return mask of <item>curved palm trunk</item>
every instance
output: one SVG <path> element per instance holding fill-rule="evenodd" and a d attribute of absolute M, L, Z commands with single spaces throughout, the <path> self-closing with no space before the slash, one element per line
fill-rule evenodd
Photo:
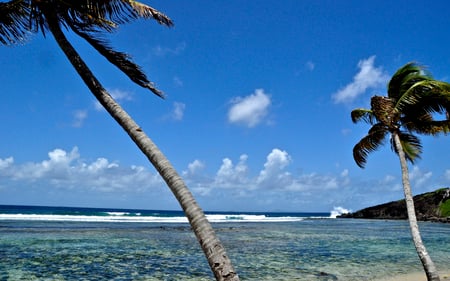
<path fill-rule="evenodd" d="M 152 141 L 101 85 L 64 35 L 56 19 L 52 18 L 52 15 L 46 14 L 50 30 L 58 44 L 87 86 L 101 104 L 128 134 L 138 147 L 147 157 L 163 178 L 177 199 L 190 223 L 199 242 L 217 281 L 238 281 L 239 278 L 232 265 L 230 260 L 227 255 L 223 246 L 217 237 L 211 225 L 193 196 L 181 178 L 168 160 Z"/>
<path fill-rule="evenodd" d="M 440 278 L 438 272 L 425 247 L 421 238 L 417 221 L 412 193 L 410 184 L 409 179 L 408 169 L 406 159 L 398 134 L 393 133 L 393 137 L 400 161 L 402 173 L 402 180 L 407 211 L 410 228 L 414 244 L 419 257 L 421 261 L 427 277 L 427 281 L 440 281 Z"/>

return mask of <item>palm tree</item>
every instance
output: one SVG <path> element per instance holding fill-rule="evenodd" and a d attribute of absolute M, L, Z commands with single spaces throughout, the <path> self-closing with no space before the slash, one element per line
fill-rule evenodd
<path fill-rule="evenodd" d="M 388 97 L 377 96 L 371 97 L 371 109 L 358 108 L 351 112 L 352 121 L 356 123 L 362 120 L 372 125 L 367 135 L 356 144 L 353 150 L 353 156 L 356 163 L 359 167 L 364 168 L 367 160 L 368 154 L 376 150 L 383 144 L 386 137 L 390 135 L 391 148 L 399 157 L 401 166 L 403 187 L 411 233 L 415 247 L 429 281 L 436 281 L 440 280 L 437 270 L 422 241 L 417 222 L 409 178 L 407 160 L 413 164 L 420 156 L 422 149 L 420 140 L 414 133 L 429 135 L 436 135 L 440 133 L 448 133 L 450 129 L 450 121 L 448 117 L 450 110 L 450 84 L 433 79 L 429 73 L 425 72 L 424 67 L 414 63 L 408 63 L 395 73 L 388 84 Z M 437 120 L 440 116 L 445 116 L 444 118 Z"/>
<path fill-rule="evenodd" d="M 140 86 L 148 89 L 158 96 L 163 97 L 163 93 L 154 87 L 140 68 L 126 54 L 113 50 L 101 36 L 101 32 L 112 32 L 119 24 L 126 23 L 138 18 L 155 19 L 158 23 L 170 27 L 173 23 L 170 18 L 151 7 L 139 2 L 131 0 L 81 0 L 73 1 L 51 0 L 14 0 L 6 2 L 0 2 L 0 43 L 7 45 L 12 45 L 23 42 L 29 35 L 41 31 L 45 37 L 46 32 L 50 32 L 79 75 L 92 93 L 107 111 L 126 132 L 139 148 L 147 157 L 163 178 L 179 202 L 188 219 L 212 270 L 216 280 L 240 280 L 233 267 L 220 240 L 216 236 L 214 230 L 190 191 L 166 157 L 135 122 L 108 93 L 93 74 L 74 48 L 66 38 L 63 29 L 73 32 L 84 39 L 104 57 L 128 76 L 132 81 Z"/>

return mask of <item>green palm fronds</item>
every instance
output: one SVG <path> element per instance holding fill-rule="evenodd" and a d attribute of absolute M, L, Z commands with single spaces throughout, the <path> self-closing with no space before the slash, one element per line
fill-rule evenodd
<path fill-rule="evenodd" d="M 367 158 L 370 153 L 377 150 L 380 146 L 384 144 L 384 141 L 388 132 L 385 126 L 379 123 L 372 126 L 367 135 L 360 140 L 355 146 L 353 150 L 353 156 L 356 163 L 359 167 L 364 168 L 367 161 Z"/>

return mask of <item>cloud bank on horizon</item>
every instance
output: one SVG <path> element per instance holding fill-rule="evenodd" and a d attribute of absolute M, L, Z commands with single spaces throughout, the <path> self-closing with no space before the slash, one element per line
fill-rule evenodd
<path fill-rule="evenodd" d="M 282 208 L 286 201 L 295 202 L 306 209 L 320 211 L 329 211 L 336 207 L 342 209 L 342 204 L 350 198 L 356 198 L 363 201 L 369 199 L 371 194 L 391 190 L 402 190 L 398 176 L 391 175 L 370 184 L 377 187 L 366 191 L 364 198 L 357 194 L 356 189 L 369 185 L 367 181 L 357 181 L 351 178 L 348 169 L 343 169 L 339 175 L 311 173 L 294 173 L 289 169 L 293 160 L 287 151 L 275 148 L 267 154 L 266 159 L 257 173 L 251 174 L 247 165 L 248 155 L 242 154 L 235 164 L 231 158 L 223 158 L 221 164 L 215 166 L 216 172 L 212 175 L 205 174 L 206 164 L 196 158 L 180 173 L 196 197 L 210 210 L 215 210 L 215 200 L 229 200 L 235 202 L 229 205 L 245 211 L 279 210 L 290 211 Z M 7 188 L 21 190 L 25 194 L 31 190 L 42 192 L 69 194 L 74 191 L 78 193 L 93 194 L 100 197 L 105 196 L 109 198 L 119 195 L 141 202 L 135 198 L 148 198 L 151 203 L 153 198 L 158 200 L 151 205 L 161 208 L 156 202 L 171 202 L 173 198 L 166 190 L 165 184 L 157 173 L 144 166 L 123 166 L 117 161 L 111 161 L 102 157 L 89 161 L 82 157 L 76 146 L 70 152 L 58 148 L 48 152 L 48 158 L 38 162 L 16 163 L 14 157 L 0 158 L 0 190 Z M 421 171 L 416 165 L 410 172 L 411 183 L 417 187 L 424 186 L 432 176 L 432 172 Z M 246 209 L 248 199 L 254 201 L 255 205 L 250 209 Z M 445 173 L 446 180 L 450 180 L 450 168 Z M 30 205 L 37 198 L 28 198 Z M 146 208 L 138 203 L 135 207 Z M 172 208 L 176 208 L 176 204 L 171 204 Z"/>

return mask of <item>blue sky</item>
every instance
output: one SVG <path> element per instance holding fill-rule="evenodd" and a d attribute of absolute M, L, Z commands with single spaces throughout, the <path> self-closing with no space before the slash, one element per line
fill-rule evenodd
<path fill-rule="evenodd" d="M 335 206 L 354 210 L 403 198 L 399 161 L 388 145 L 370 155 L 365 170 L 358 168 L 352 157 L 352 148 L 370 128 L 365 124 L 353 124 L 350 119 L 351 109 L 369 106 L 369 98 L 375 94 L 384 95 L 389 77 L 406 62 L 413 61 L 426 65 L 436 79 L 449 81 L 450 70 L 448 1 L 434 1 L 430 4 L 420 1 L 286 1 L 231 1 L 143 1 L 172 17 L 176 25 L 168 30 L 155 22 L 141 20 L 121 27 L 108 38 L 116 49 L 130 54 L 167 98 L 162 100 L 136 85 L 71 33 L 69 38 L 103 84 L 160 148 L 183 177 L 204 210 L 261 211 L 331 211 Z M 17 204 L 156 209 L 179 209 L 178 203 L 150 164 L 124 132 L 98 104 L 49 35 L 45 39 L 38 33 L 24 45 L 0 48 L 0 83 L 2 87 L 0 157 L 0 204 Z M 413 192 L 417 194 L 450 185 L 450 172 L 448 138 L 422 137 L 424 149 L 421 160 L 409 168 Z"/>

